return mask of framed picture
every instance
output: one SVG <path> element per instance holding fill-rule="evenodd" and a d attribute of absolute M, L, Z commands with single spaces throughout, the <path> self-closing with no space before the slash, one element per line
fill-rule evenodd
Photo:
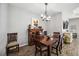
<path fill-rule="evenodd" d="M 37 19 L 32 19 L 32 26 L 36 26 L 37 27 L 39 23 L 39 20 Z"/>
<path fill-rule="evenodd" d="M 64 21 L 63 24 L 63 29 L 68 29 L 69 22 L 68 21 Z"/>

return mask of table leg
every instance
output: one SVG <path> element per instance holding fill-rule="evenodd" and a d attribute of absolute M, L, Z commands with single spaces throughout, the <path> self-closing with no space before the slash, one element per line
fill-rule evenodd
<path fill-rule="evenodd" d="M 51 56 L 50 47 L 49 45 L 48 48 L 48 56 Z"/>

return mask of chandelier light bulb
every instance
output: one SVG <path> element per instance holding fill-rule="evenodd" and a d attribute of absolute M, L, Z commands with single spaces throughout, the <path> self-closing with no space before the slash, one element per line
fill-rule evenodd
<path fill-rule="evenodd" d="M 45 15 L 41 14 L 41 18 L 42 17 Z"/>
<path fill-rule="evenodd" d="M 49 20 L 51 17 L 52 16 L 48 16 Z"/>

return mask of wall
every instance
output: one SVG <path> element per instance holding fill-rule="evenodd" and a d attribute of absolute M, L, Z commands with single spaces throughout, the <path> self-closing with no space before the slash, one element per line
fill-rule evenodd
<path fill-rule="evenodd" d="M 28 33 L 27 28 L 28 30 L 28 25 L 32 23 L 32 18 L 38 18 L 38 16 L 37 15 L 30 12 L 28 11 L 30 10 L 26 10 L 22 8 L 14 6 L 9 5 L 9 17 L 8 28 L 8 32 L 17 32 L 18 34 L 18 42 L 20 45 L 21 46 L 29 44 L 28 43 Z M 43 24 L 40 19 L 40 23 L 42 23 L 39 25 L 43 25 Z"/>
<path fill-rule="evenodd" d="M 62 20 L 63 22 L 62 17 L 62 13 L 57 13 L 59 14 L 56 14 L 52 16 L 52 20 L 48 22 L 47 28 L 48 32 L 48 33 L 52 34 L 54 32 L 61 32 L 62 34 L 62 25 L 63 27 Z"/>
<path fill-rule="evenodd" d="M 6 55 L 6 49 L 5 51 L 7 41 L 6 36 L 7 30 L 7 26 L 8 14 L 8 4 L 0 4 L 0 55 Z"/>
<path fill-rule="evenodd" d="M 75 26 L 74 29 L 70 29 L 69 27 L 69 30 L 73 33 L 77 33 L 77 38 L 79 38 L 79 18 L 71 18 L 73 19 L 69 19 L 69 26 L 73 26 L 71 25 Z"/>

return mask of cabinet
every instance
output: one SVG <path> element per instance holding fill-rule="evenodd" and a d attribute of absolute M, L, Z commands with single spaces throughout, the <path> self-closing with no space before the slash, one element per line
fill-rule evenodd
<path fill-rule="evenodd" d="M 31 45 L 29 46 L 34 45 L 33 39 L 32 35 L 35 35 L 38 31 L 38 35 L 40 31 L 43 31 L 43 29 L 28 29 L 28 45 Z"/>

